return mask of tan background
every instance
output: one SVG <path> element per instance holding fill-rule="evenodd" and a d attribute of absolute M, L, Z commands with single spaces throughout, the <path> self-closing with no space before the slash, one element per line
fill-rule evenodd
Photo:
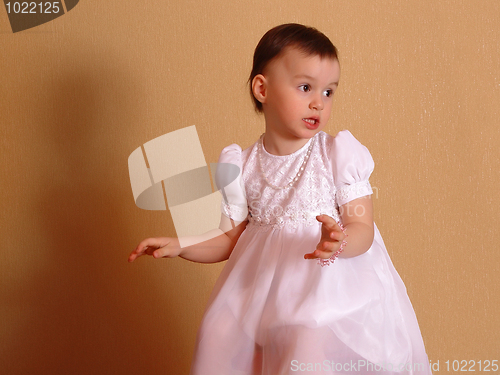
<path fill-rule="evenodd" d="M 377 188 L 376 219 L 394 263 L 405 282 L 418 318 L 430 361 L 440 361 L 440 373 L 446 374 L 444 360 L 500 360 L 498 299 L 499 295 L 498 207 L 500 133 L 498 124 L 500 96 L 500 4 L 499 0 L 315 1 L 226 0 L 156 1 L 139 2 L 83 0 L 70 13 L 47 24 L 12 35 L 4 9 L 0 9 L 0 190 L 1 196 L 0 311 L 0 362 L 3 374 L 187 374 L 197 330 L 209 293 L 223 265 L 199 265 L 179 259 L 165 260 L 142 259 L 128 265 L 127 254 L 146 236 L 175 235 L 169 212 L 142 211 L 134 205 L 127 168 L 127 156 L 144 142 L 177 129 L 196 124 L 207 162 L 216 162 L 221 148 L 233 142 L 247 148 L 264 130 L 262 118 L 254 113 L 245 86 L 254 47 L 265 31 L 279 23 L 298 22 L 314 26 L 328 35 L 339 49 L 342 69 L 341 85 L 336 95 L 333 116 L 326 130 L 333 134 L 346 127 L 371 150 L 376 166 L 371 182 Z"/>

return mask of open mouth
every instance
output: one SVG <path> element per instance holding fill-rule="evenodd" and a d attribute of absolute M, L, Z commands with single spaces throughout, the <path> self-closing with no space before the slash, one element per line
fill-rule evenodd
<path fill-rule="evenodd" d="M 317 128 L 319 125 L 319 119 L 315 118 L 304 118 L 302 119 L 305 123 L 307 128 L 312 129 L 312 130 Z"/>
<path fill-rule="evenodd" d="M 302 120 L 312 125 L 315 125 L 318 121 L 315 119 L 310 118 L 306 118 Z"/>

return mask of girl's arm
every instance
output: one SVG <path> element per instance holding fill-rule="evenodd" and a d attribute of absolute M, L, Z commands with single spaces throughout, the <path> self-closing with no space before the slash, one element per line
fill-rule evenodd
<path fill-rule="evenodd" d="M 319 258 L 326 259 L 330 258 L 335 252 L 339 250 L 343 240 L 347 240 L 343 248 L 343 252 L 338 256 L 345 258 L 355 257 L 364 253 L 369 249 L 373 241 L 374 236 L 373 213 L 373 206 L 371 196 L 365 196 L 353 200 L 340 207 L 340 214 L 344 228 L 344 232 L 332 217 L 325 215 L 319 215 L 316 219 L 322 223 L 322 235 L 316 249 L 311 253 L 305 255 L 304 259 L 315 259 Z"/>
<path fill-rule="evenodd" d="M 364 253 L 370 248 L 373 242 L 374 235 L 373 214 L 373 203 L 370 195 L 353 200 L 340 207 L 340 213 L 345 232 L 348 237 L 346 239 L 347 244 L 343 248 L 343 252 L 338 256 L 345 258 L 355 257 Z M 334 239 L 339 237 L 337 232 Z"/>
<path fill-rule="evenodd" d="M 166 237 L 149 238 L 142 241 L 129 256 L 129 262 L 133 261 L 140 256 L 145 255 L 150 255 L 156 258 L 172 258 L 178 256 L 194 262 L 205 263 L 214 263 L 223 261 L 228 259 L 239 237 L 244 230 L 248 221 L 236 222 L 221 214 L 221 221 L 219 229 L 215 229 L 199 236 L 194 236 L 187 238 L 183 238 L 183 242 L 194 243 L 192 245 L 181 248 L 178 238 Z"/>

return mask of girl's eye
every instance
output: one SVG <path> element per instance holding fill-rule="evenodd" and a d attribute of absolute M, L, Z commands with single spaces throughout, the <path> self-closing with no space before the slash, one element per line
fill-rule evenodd
<path fill-rule="evenodd" d="M 310 90 L 310 86 L 307 84 L 303 84 L 305 85 L 300 85 L 299 88 L 301 91 L 308 92 Z"/>
<path fill-rule="evenodd" d="M 333 94 L 333 90 L 329 89 L 324 91 L 324 95 L 327 97 L 331 97 Z"/>

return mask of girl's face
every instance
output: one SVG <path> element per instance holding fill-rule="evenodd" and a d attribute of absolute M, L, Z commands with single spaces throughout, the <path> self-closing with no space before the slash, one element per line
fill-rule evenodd
<path fill-rule="evenodd" d="M 307 56 L 299 50 L 294 48 L 287 48 L 282 55 L 269 63 L 260 77 L 261 85 L 255 85 L 254 94 L 257 88 L 257 99 L 263 103 L 263 109 L 266 120 L 266 132 L 271 131 L 283 139 L 294 141 L 301 139 L 309 139 L 324 128 L 330 116 L 333 96 L 338 84 L 340 76 L 340 67 L 338 61 L 330 58 L 321 58 L 317 55 Z"/>

